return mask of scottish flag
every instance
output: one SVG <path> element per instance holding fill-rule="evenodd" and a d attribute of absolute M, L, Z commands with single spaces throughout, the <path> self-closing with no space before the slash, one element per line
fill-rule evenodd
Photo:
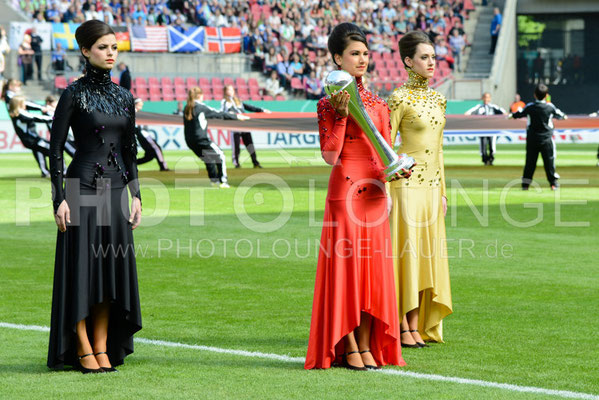
<path fill-rule="evenodd" d="M 169 51 L 172 52 L 193 52 L 204 51 L 205 32 L 203 27 L 192 27 L 182 32 L 169 25 L 168 29 Z"/>

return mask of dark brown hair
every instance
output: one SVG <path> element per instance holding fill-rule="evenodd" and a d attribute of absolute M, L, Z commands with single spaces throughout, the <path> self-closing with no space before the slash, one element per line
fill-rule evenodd
<path fill-rule="evenodd" d="M 543 100 L 546 96 L 548 92 L 548 88 L 545 84 L 541 83 L 539 83 L 535 88 L 534 94 L 535 98 L 539 100 Z"/>
<path fill-rule="evenodd" d="M 328 49 L 333 59 L 333 62 L 337 65 L 334 57 L 336 54 L 341 56 L 351 41 L 357 41 L 363 43 L 368 49 L 368 43 L 364 33 L 356 24 L 346 22 L 337 25 L 333 30 L 329 36 L 327 46 L 328 44 Z"/>
<path fill-rule="evenodd" d="M 111 34 L 115 34 L 113 30 L 110 26 L 105 23 L 98 20 L 90 20 L 83 23 L 76 29 L 75 36 L 78 45 L 81 52 L 83 48 L 90 50 L 96 41 L 100 38 L 106 35 Z"/>
<path fill-rule="evenodd" d="M 399 47 L 401 59 L 405 67 L 408 67 L 405 62 L 405 58 L 408 57 L 412 59 L 416 55 L 417 46 L 420 44 L 426 44 L 434 46 L 427 34 L 421 31 L 411 31 L 404 35 L 399 41 Z"/>

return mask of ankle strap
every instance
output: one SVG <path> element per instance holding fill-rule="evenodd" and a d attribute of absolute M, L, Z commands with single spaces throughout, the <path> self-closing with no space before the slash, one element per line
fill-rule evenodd
<path fill-rule="evenodd" d="M 361 354 L 365 353 L 370 352 L 369 348 L 368 350 L 359 351 L 360 355 Z"/>
<path fill-rule="evenodd" d="M 347 355 L 351 354 L 360 353 L 359 351 L 353 351 L 345 353 Z"/>
<path fill-rule="evenodd" d="M 97 352 L 99 353 L 94 353 L 94 357 L 95 356 L 103 354 L 107 354 L 107 352 Z"/>
<path fill-rule="evenodd" d="M 78 360 L 81 360 L 83 358 L 94 355 L 93 353 L 88 353 L 90 354 L 86 354 L 78 357 Z"/>

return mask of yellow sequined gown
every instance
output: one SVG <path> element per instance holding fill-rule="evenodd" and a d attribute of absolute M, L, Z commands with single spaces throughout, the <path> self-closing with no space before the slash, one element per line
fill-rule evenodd
<path fill-rule="evenodd" d="M 445 223 L 441 199 L 445 194 L 445 183 L 442 145 L 445 122 L 446 100 L 444 96 L 428 87 L 428 80 L 408 69 L 409 80 L 393 92 L 388 101 L 391 112 L 391 139 L 394 144 L 398 133 L 402 139 L 397 153 L 405 153 L 415 158 L 417 165 L 414 169 L 411 178 L 392 182 L 389 186 L 393 203 L 390 221 L 392 234 L 396 285 L 400 321 L 407 312 L 419 307 L 419 332 L 424 340 L 443 342 L 442 319 L 452 313 L 452 305 L 446 242 Z"/>

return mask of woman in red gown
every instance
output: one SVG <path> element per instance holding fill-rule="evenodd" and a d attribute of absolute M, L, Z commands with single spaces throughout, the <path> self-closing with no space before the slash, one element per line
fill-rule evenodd
<path fill-rule="evenodd" d="M 384 365 L 406 365 L 402 360 L 387 205 L 388 201 L 382 173 L 384 167 L 366 135 L 348 115 L 349 93 L 342 92 L 330 99 L 322 98 L 318 104 L 318 118 L 321 150 L 324 161 L 334 166 L 330 175 L 316 277 L 310 334 L 305 369 L 328 368 L 334 363 L 356 370 L 376 369 Z M 328 40 L 328 48 L 337 66 L 355 76 L 361 98 L 368 114 L 383 137 L 390 142 L 389 109 L 384 101 L 366 90 L 361 82 L 368 65 L 368 48 L 364 33 L 355 24 L 343 23 L 335 27 Z"/>

